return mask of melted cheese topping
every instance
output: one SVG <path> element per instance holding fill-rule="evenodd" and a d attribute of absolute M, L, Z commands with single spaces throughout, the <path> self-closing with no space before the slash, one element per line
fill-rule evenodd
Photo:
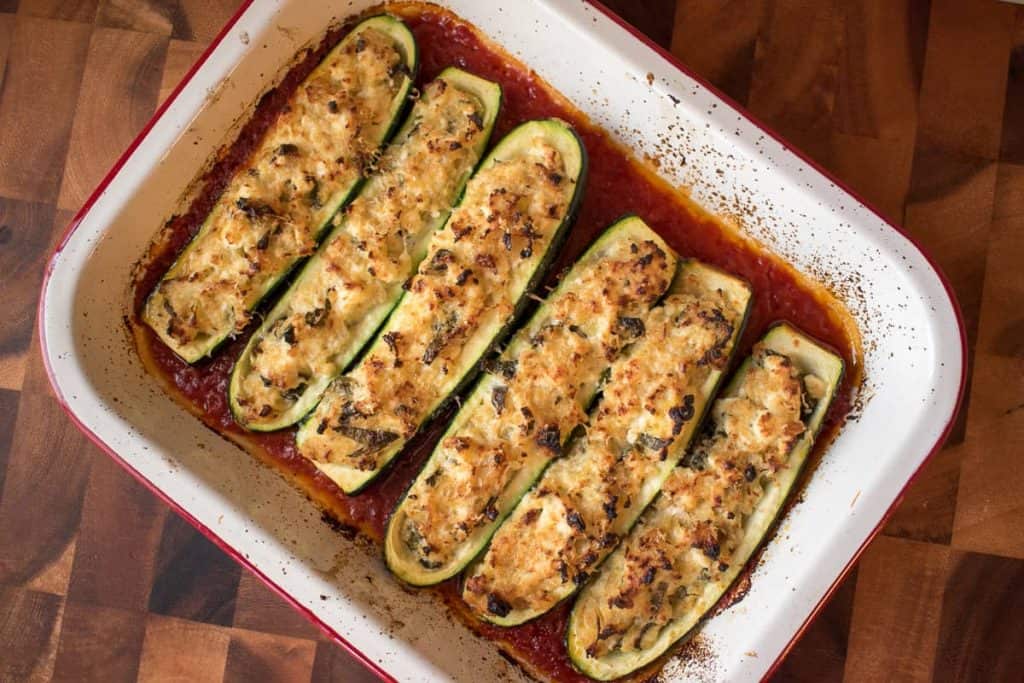
<path fill-rule="evenodd" d="M 589 578 L 589 574 L 628 531 L 637 512 L 648 504 L 673 464 L 669 459 L 669 448 L 678 437 L 687 442 L 693 427 L 683 428 L 700 417 L 709 392 L 726 365 L 733 332 L 742 315 L 720 291 L 704 292 L 701 299 L 686 293 L 674 294 L 644 318 L 645 336 L 613 365 L 602 399 L 584 437 L 576 441 L 568 457 L 554 462 L 493 538 L 487 553 L 466 580 L 463 598 L 479 614 L 510 609 L 539 613 L 547 610 Z"/>
<path fill-rule="evenodd" d="M 382 333 L 358 366 L 335 381 L 309 421 L 316 429 L 304 430 L 299 452 L 316 463 L 341 464 L 345 470 L 372 472 L 393 456 L 476 363 L 493 337 L 514 314 L 517 302 L 544 255 L 567 210 L 575 189 L 575 180 L 568 178 L 561 154 L 538 135 L 518 155 L 483 167 L 468 183 L 464 198 L 444 229 L 436 233 L 415 277 Z M 323 469 L 332 479 L 339 476 L 337 467 Z"/>
<path fill-rule="evenodd" d="M 779 472 L 785 468 L 790 451 L 804 431 L 804 385 L 789 358 L 758 347 L 753 362 L 735 395 L 717 400 L 712 409 L 713 424 L 708 433 L 666 481 L 661 495 L 654 501 L 618 552 L 607 562 L 581 610 L 579 629 L 589 657 L 601 657 L 613 652 L 628 653 L 646 649 L 656 641 L 664 627 L 696 607 L 705 587 L 729 569 L 732 554 L 745 537 L 745 522 Z M 820 380 L 810 375 L 804 381 L 809 385 Z"/>
<path fill-rule="evenodd" d="M 368 27 L 342 45 L 301 84 L 248 161 L 230 181 L 199 233 L 150 296 L 144 314 L 147 321 L 175 351 L 188 355 L 192 344 L 200 349 L 244 328 L 249 320 L 251 310 L 295 261 L 313 252 L 318 234 L 372 157 L 391 120 L 394 99 L 407 76 L 402 57 L 390 36 Z"/>
<path fill-rule="evenodd" d="M 479 530 L 493 524 L 509 510 L 545 463 L 560 453 L 561 446 L 575 427 L 586 421 L 586 409 L 605 370 L 626 344 L 635 339 L 635 327 L 622 321 L 638 321 L 669 285 L 677 262 L 654 242 L 629 239 L 614 240 L 594 263 L 562 286 L 493 367 L 474 395 L 476 401 L 462 410 L 470 411 L 458 430 L 441 441 L 437 451 L 409 492 L 401 508 L 405 516 L 400 534 L 404 546 L 427 569 L 450 562 L 462 543 Z"/>
<path fill-rule="evenodd" d="M 315 380 L 322 385 L 343 369 L 338 362 L 347 362 L 353 338 L 370 332 L 363 323 L 374 308 L 392 301 L 422 255 L 422 242 L 444 217 L 464 179 L 479 158 L 481 138 L 485 136 L 482 102 L 439 79 L 429 85 L 411 113 L 412 124 L 406 136 L 388 148 L 378 165 L 379 172 L 347 210 L 342 223 L 305 269 L 299 282 L 289 293 L 287 301 L 275 308 L 275 320 L 261 329 L 248 357 L 250 364 L 238 386 L 237 401 L 246 422 L 275 419 L 296 402 Z"/>

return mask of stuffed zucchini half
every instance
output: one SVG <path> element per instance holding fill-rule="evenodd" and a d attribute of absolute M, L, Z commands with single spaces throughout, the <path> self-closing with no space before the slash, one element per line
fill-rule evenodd
<path fill-rule="evenodd" d="M 443 225 L 486 147 L 501 103 L 501 87 L 456 68 L 448 68 L 426 87 L 397 135 L 377 165 L 378 169 L 345 212 L 339 215 L 336 226 L 250 339 L 232 372 L 229 393 L 231 410 L 237 422 L 250 430 L 269 431 L 295 424 L 315 406 L 332 380 L 343 370 L 369 340 L 402 295 L 402 285 L 415 271 L 433 234 Z"/>
<path fill-rule="evenodd" d="M 572 431 L 586 421 L 586 413 L 610 364 L 637 335 L 640 321 L 668 288 L 676 270 L 677 258 L 659 237 L 637 217 L 627 217 L 613 224 L 582 256 L 498 358 L 492 362 L 390 518 L 384 541 L 387 566 L 396 576 L 413 585 L 432 585 L 457 574 L 478 554 L 499 525 L 552 459 L 559 456 Z"/>
<path fill-rule="evenodd" d="M 786 324 L 770 329 L 712 408 L 709 425 L 701 439 L 666 481 L 661 492 L 629 535 L 602 566 L 599 576 L 582 591 L 570 616 L 567 634 L 568 653 L 575 666 L 588 676 L 601 680 L 616 679 L 654 661 L 693 629 L 724 594 L 766 536 L 791 491 L 841 382 L 843 360 Z"/>
<path fill-rule="evenodd" d="M 412 34 L 400 20 L 382 14 L 362 21 L 329 53 L 297 89 L 245 163 L 230 180 L 198 232 L 147 299 L 142 318 L 171 349 L 190 364 L 202 359 L 247 325 L 255 308 L 301 259 L 312 253 L 337 212 L 354 194 L 367 167 L 398 123 L 418 66 L 417 46 Z"/>
<path fill-rule="evenodd" d="M 566 457 L 554 461 L 493 536 L 487 551 L 469 567 L 461 596 L 480 618 L 502 626 L 517 625 L 541 615 L 577 590 L 628 532 L 684 454 L 724 374 L 747 317 L 751 299 L 749 285 L 699 261 L 684 261 L 665 301 L 635 322 L 638 338 L 612 366 L 584 435 L 574 442 Z"/>
<path fill-rule="evenodd" d="M 546 270 L 575 212 L 585 178 L 585 150 L 570 125 L 555 119 L 530 121 L 512 130 L 491 152 L 468 183 L 463 197 L 444 228 L 432 234 L 427 254 L 390 317 L 358 364 L 335 381 L 297 434 L 298 450 L 347 493 L 357 492 L 378 475 L 422 425 L 474 372 L 480 360 L 519 314 L 529 292 Z"/>

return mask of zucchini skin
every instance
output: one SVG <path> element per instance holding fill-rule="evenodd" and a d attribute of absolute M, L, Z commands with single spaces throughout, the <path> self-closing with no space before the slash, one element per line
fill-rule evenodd
<path fill-rule="evenodd" d="M 639 520 L 644 511 L 696 437 L 734 357 L 738 341 L 742 336 L 752 308 L 752 293 L 748 283 L 717 268 L 694 260 L 680 261 L 675 280 L 662 303 L 649 312 L 647 324 L 658 309 L 669 305 L 672 294 L 683 293 L 699 296 L 719 290 L 728 290 L 736 317 L 731 321 L 725 358 L 720 367 L 709 372 L 696 405 L 696 414 L 686 423 L 681 433 L 664 448 L 662 466 L 652 473 L 638 491 L 630 507 L 616 510 L 616 519 L 629 519 L 623 531 L 614 531 L 619 539 L 626 537 Z M 555 601 L 538 610 L 510 610 L 506 615 L 498 615 L 471 607 L 478 618 L 503 627 L 516 626 L 540 617 L 576 593 L 588 579 L 573 579 L 563 584 L 566 588 Z M 559 464 L 553 460 L 531 489 L 523 496 L 495 534 L 514 521 L 517 510 L 526 505 L 532 494 L 546 483 L 545 476 L 553 473 Z M 615 547 L 604 546 L 596 551 L 598 558 L 585 568 L 569 565 L 566 570 L 571 574 L 580 569 L 583 576 L 593 576 Z M 488 549 L 478 555 L 467 569 L 462 588 L 464 600 L 469 592 L 466 585 L 487 559 Z M 586 463 L 590 452 L 573 449 L 564 456 L 562 463 L 575 461 Z M 634 343 L 635 352 L 643 357 L 646 339 Z M 686 292 L 692 278 L 699 283 L 699 292 Z M 602 406 L 599 402 L 591 416 L 591 427 L 595 427 L 594 419 L 599 415 Z M 603 388 L 606 393 L 615 381 L 614 376 Z M 587 449 L 586 441 L 582 440 L 573 445 Z M 620 438 L 628 443 L 627 434 L 608 435 Z M 557 496 L 558 487 L 556 483 L 553 493 Z M 584 523 L 591 521 L 582 517 Z"/>
<path fill-rule="evenodd" d="M 557 225 L 553 228 L 544 253 L 537 261 L 514 304 L 510 314 L 486 341 L 473 360 L 466 365 L 454 387 L 437 401 L 418 424 L 417 431 L 438 414 L 472 381 L 479 369 L 481 360 L 501 343 L 529 305 L 529 297 L 546 275 L 547 270 L 560 248 L 578 212 L 586 184 L 588 165 L 586 148 L 578 134 L 569 124 L 558 119 L 538 119 L 522 123 L 506 134 L 479 165 L 460 201 L 455 207 L 442 231 L 446 230 L 459 213 L 471 184 L 482 172 L 500 162 L 502 155 L 516 152 L 519 142 L 532 133 L 536 135 L 544 134 L 546 141 L 561 147 L 560 152 L 575 185 Z M 309 458 L 348 495 L 358 494 L 375 480 L 401 451 L 408 439 L 400 438 L 385 448 L 382 459 L 375 469 L 362 471 L 368 473 L 357 482 L 342 482 L 321 467 L 315 458 Z M 390 317 L 378 331 L 377 336 L 365 350 L 361 363 L 384 342 L 392 324 L 406 302 L 407 292 L 403 292 L 402 297 L 392 310 Z M 315 409 L 306 418 L 295 437 L 298 449 L 305 457 L 304 445 L 318 426 L 317 413 Z M 565 156 L 565 150 L 571 150 L 572 156 Z M 329 466 L 335 463 L 323 463 Z"/>
<path fill-rule="evenodd" d="M 434 452 L 405 491 L 390 516 L 385 535 L 385 561 L 392 573 L 405 582 L 417 586 L 433 585 L 450 578 L 464 569 L 467 564 L 484 549 L 504 518 L 542 475 L 547 463 L 543 463 L 519 491 L 504 509 L 499 507 L 497 517 L 474 538 L 463 544 L 468 550 L 464 556 L 447 566 L 425 572 L 403 557 L 398 522 L 410 491 L 423 479 L 438 457 L 442 457 L 442 443 L 470 423 L 477 408 L 486 402 L 484 394 L 491 389 L 492 383 L 485 374 L 478 381 L 474 389 L 436 446 Z M 515 349 L 530 344 L 531 335 L 541 329 L 550 314 L 548 305 L 559 300 L 563 293 L 571 293 L 573 283 L 584 277 L 587 270 L 601 263 L 597 255 L 607 246 L 612 247 L 615 239 L 632 240 L 634 244 L 648 240 L 665 253 L 674 270 L 678 261 L 668 246 L 636 216 L 628 215 L 617 220 L 604 231 L 579 258 L 557 287 L 512 340 L 506 352 L 510 361 L 519 357 Z M 595 376 L 592 393 L 584 398 L 582 409 L 588 411 L 599 393 L 601 379 Z M 571 443 L 576 431 L 572 430 L 564 439 L 565 444 Z M 661 294 L 659 290 L 648 305 L 654 304 Z M 666 279 L 663 289 L 667 289 L 669 283 Z"/>
<path fill-rule="evenodd" d="M 750 559 L 765 543 L 771 531 L 777 524 L 798 480 L 821 427 L 841 385 L 845 362 L 839 356 L 787 323 L 781 323 L 772 327 L 763 337 L 761 343 L 770 353 L 787 356 L 802 373 L 801 380 L 812 373 L 825 383 L 827 394 L 815 404 L 811 413 L 804 419 L 805 431 L 791 448 L 781 475 L 767 487 L 748 519 L 756 526 L 744 534 L 729 567 L 722 578 L 709 584 L 711 592 L 701 609 L 673 618 L 662 627 L 662 635 L 647 649 L 640 650 L 624 661 L 594 658 L 587 654 L 577 622 L 591 592 L 597 589 L 597 581 L 585 587 L 570 614 L 566 630 L 566 648 L 573 666 L 582 673 L 597 680 L 612 680 L 628 675 L 660 658 L 676 644 L 687 638 L 696 631 L 744 570 Z M 736 371 L 724 393 L 728 396 L 734 396 L 754 361 L 752 355 Z M 605 600 L 603 595 L 594 599 Z M 618 652 L 617 657 L 627 656 Z"/>
<path fill-rule="evenodd" d="M 419 48 L 412 33 L 400 19 L 388 14 L 380 14 L 365 18 L 354 26 L 325 56 L 299 87 L 309 82 L 327 62 L 346 46 L 348 41 L 364 29 L 376 29 L 391 37 L 397 50 L 402 56 L 407 72 L 391 101 L 390 114 L 387 124 L 376 142 L 378 149 L 388 141 L 397 130 L 409 105 L 408 96 L 419 70 Z M 177 257 L 153 291 L 148 295 L 144 304 L 142 318 L 160 340 L 185 362 L 193 364 L 212 356 L 235 337 L 237 321 L 227 326 L 219 336 L 212 336 L 203 343 L 178 344 L 149 314 L 150 304 L 160 291 L 162 285 L 204 236 L 215 212 L 223 199 L 223 193 L 204 220 L 197 232 Z M 245 310 L 249 317 L 275 295 L 305 259 L 301 256 L 294 259 L 269 278 L 252 304 Z M 356 177 L 348 187 L 332 197 L 333 210 L 312 233 L 314 242 L 319 242 L 330 228 L 336 215 L 359 193 L 365 178 L 361 175 Z M 235 172 L 232 178 L 245 171 L 244 165 Z"/>
<path fill-rule="evenodd" d="M 350 218 L 346 214 L 323 242 L 318 250 L 304 265 L 288 290 L 279 300 L 257 331 L 252 334 L 232 371 L 229 387 L 229 406 L 237 424 L 253 431 L 273 431 L 293 425 L 314 409 L 331 381 L 350 367 L 362 348 L 366 347 L 404 294 L 397 281 L 388 283 L 389 290 L 398 292 L 364 310 L 367 319 L 378 318 L 371 328 L 361 327 L 362 334 L 355 333 L 350 336 L 346 346 L 335 349 L 333 357 L 342 359 L 332 376 L 314 376 L 307 380 L 308 388 L 290 409 L 269 420 L 253 419 L 251 414 L 247 416 L 239 403 L 242 393 L 241 384 L 244 373 L 251 371 L 251 354 L 255 344 L 265 339 L 278 321 L 290 314 L 290 300 L 301 293 L 305 275 L 315 276 L 313 269 L 319 267 L 326 251 L 338 240 L 344 240 Z M 402 280 L 413 274 L 425 254 L 426 244 L 431 234 L 442 228 L 453 206 L 460 200 L 467 180 L 479 164 L 488 145 L 501 104 L 502 94 L 500 85 L 480 78 L 454 67 L 449 67 L 438 76 L 447 86 L 477 99 L 482 108 L 482 129 L 475 148 L 476 158 L 451 197 L 446 210 L 431 226 L 425 226 L 414 241 L 415 245 L 410 252 L 410 268 Z M 372 202 L 375 195 L 366 194 L 385 180 L 379 175 L 368 178 L 352 208 L 360 202 Z M 416 109 L 415 105 L 397 134 L 392 149 L 400 149 L 415 121 Z"/>

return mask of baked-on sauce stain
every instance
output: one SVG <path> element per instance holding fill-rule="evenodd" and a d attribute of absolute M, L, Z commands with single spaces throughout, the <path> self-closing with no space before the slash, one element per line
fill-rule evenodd
<path fill-rule="evenodd" d="M 439 9 L 410 3 L 390 7 L 408 23 L 419 43 L 421 66 L 417 86 L 421 87 L 452 64 L 502 85 L 504 102 L 492 139 L 499 140 L 514 126 L 529 119 L 555 116 L 571 122 L 580 134 L 589 154 L 589 178 L 578 218 L 549 277 L 549 282 L 578 256 L 606 226 L 626 212 L 636 213 L 684 257 L 695 257 L 748 280 L 755 294 L 749 322 L 736 354 L 741 359 L 772 322 L 785 319 L 837 350 L 848 363 L 844 384 L 828 416 L 816 450 L 820 454 L 850 410 L 853 391 L 860 379 L 858 341 L 846 335 L 852 325 L 842 307 L 780 260 L 742 240 L 713 217 L 702 214 L 666 183 L 655 177 L 605 133 L 551 92 L 535 74 L 479 37 L 469 25 Z M 226 395 L 230 371 L 253 327 L 219 351 L 213 358 L 189 367 L 138 321 L 137 315 L 147 295 L 193 235 L 235 169 L 243 163 L 262 133 L 279 113 L 287 97 L 345 32 L 339 29 L 330 30 L 323 44 L 294 65 L 278 87 L 264 96 L 236 142 L 225 151 L 204 178 L 199 196 L 183 215 L 173 218 L 155 243 L 136 278 L 134 331 L 147 366 L 175 389 L 178 396 L 213 429 L 228 436 L 245 437 L 248 447 L 304 482 L 345 528 L 355 528 L 379 542 L 391 509 L 423 463 L 452 414 L 451 408 L 405 448 L 393 467 L 363 493 L 349 498 L 294 450 L 294 428 L 271 434 L 245 432 L 232 421 Z M 562 604 L 541 618 L 510 630 L 476 622 L 465 610 L 454 578 L 438 589 L 451 608 L 478 632 L 498 642 L 537 676 L 562 680 L 588 680 L 572 668 L 565 653 L 564 634 L 570 603 Z"/>

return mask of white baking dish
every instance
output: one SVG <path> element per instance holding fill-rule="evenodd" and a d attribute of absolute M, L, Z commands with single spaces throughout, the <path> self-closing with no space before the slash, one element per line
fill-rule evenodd
<path fill-rule="evenodd" d="M 745 599 L 706 624 L 700 661 L 671 661 L 667 678 L 756 680 L 775 666 L 892 509 L 911 477 L 945 438 L 963 388 L 965 345 L 956 305 L 942 276 L 912 242 L 757 124 L 596 6 L 574 0 L 518 0 L 513 11 L 506 3 L 448 0 L 441 2 L 497 40 L 638 153 L 659 156 L 661 173 L 712 211 L 742 216 L 745 230 L 802 269 L 835 286 L 853 313 L 865 336 L 866 399 L 860 417 L 845 427 L 764 555 Z M 333 19 L 363 10 L 372 0 L 320 3 L 301 0 L 256 0 L 246 4 L 76 217 L 49 264 L 39 307 L 43 352 L 53 386 L 72 419 L 94 440 L 185 517 L 381 674 L 403 680 L 493 680 L 497 675 L 520 676 L 489 645 L 446 617 L 444 607 L 428 594 L 405 592 L 387 576 L 376 550 L 343 539 L 320 521 L 317 510 L 279 477 L 202 426 L 167 397 L 141 368 L 123 327 L 130 270 L 205 159 L 300 46 L 317 36 Z"/>

